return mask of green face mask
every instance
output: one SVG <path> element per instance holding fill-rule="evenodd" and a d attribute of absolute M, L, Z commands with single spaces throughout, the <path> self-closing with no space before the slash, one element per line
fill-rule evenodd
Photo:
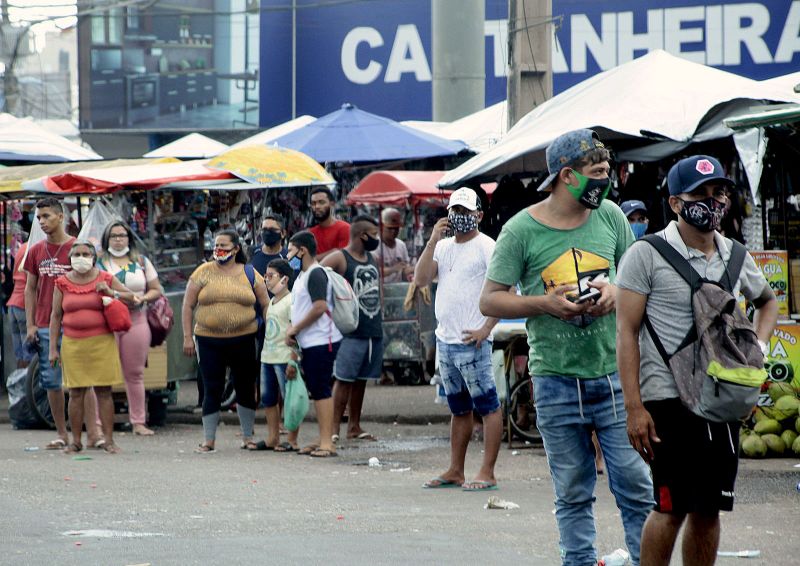
<path fill-rule="evenodd" d="M 568 190 L 573 196 L 577 200 L 585 207 L 591 209 L 597 209 L 610 192 L 611 186 L 611 182 L 609 178 L 601 179 L 593 179 L 585 176 L 572 169 L 570 169 L 579 182 L 578 186 L 567 185 Z"/>

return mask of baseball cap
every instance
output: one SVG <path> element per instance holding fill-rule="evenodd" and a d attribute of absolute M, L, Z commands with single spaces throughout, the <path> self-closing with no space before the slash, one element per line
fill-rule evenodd
<path fill-rule="evenodd" d="M 579 159 L 593 149 L 605 147 L 593 130 L 587 129 L 580 129 L 565 133 L 554 140 L 546 149 L 546 158 L 549 175 L 540 185 L 537 190 L 542 191 L 547 190 L 562 168 L 566 165 Z"/>
<path fill-rule="evenodd" d="M 725 176 L 724 171 L 720 163 L 716 158 L 705 155 L 697 155 L 679 160 L 668 172 L 667 181 L 670 196 L 691 192 L 703 184 L 712 181 L 718 181 L 732 186 L 736 185 L 733 181 Z"/>
<path fill-rule="evenodd" d="M 404 221 L 403 216 L 400 211 L 394 208 L 387 208 L 382 211 L 382 215 L 381 220 L 384 227 L 391 228 L 398 228 L 404 226 Z"/>
<path fill-rule="evenodd" d="M 467 187 L 461 187 L 452 193 L 449 200 L 448 209 L 459 205 L 472 211 L 478 210 L 479 206 L 479 202 L 477 194 L 474 190 Z"/>
<path fill-rule="evenodd" d="M 647 209 L 643 201 L 639 200 L 629 200 L 620 204 L 621 209 L 626 216 L 628 216 L 634 212 L 640 210 L 646 213 Z"/>

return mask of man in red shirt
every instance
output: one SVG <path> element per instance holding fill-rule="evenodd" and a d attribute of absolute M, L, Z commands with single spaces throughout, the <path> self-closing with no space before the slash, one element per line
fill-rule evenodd
<path fill-rule="evenodd" d="M 307 230 L 315 236 L 317 244 L 317 260 L 322 261 L 329 253 L 348 246 L 350 237 L 350 226 L 347 222 L 335 219 L 333 214 L 334 194 L 326 187 L 317 187 L 311 191 L 311 208 L 317 224 Z"/>
<path fill-rule="evenodd" d="M 65 233 L 64 226 L 64 213 L 59 201 L 49 196 L 36 202 L 36 218 L 47 239 L 30 246 L 23 268 L 28 273 L 25 288 L 25 305 L 27 328 L 26 342 L 32 343 L 39 355 L 38 375 L 40 386 L 46 390 L 51 411 L 57 429 L 58 437 L 47 445 L 46 449 L 64 449 L 67 445 L 67 433 L 65 415 L 65 401 L 60 367 L 49 365 L 50 320 L 56 279 L 71 269 L 69 251 L 74 238 Z M 96 412 L 95 395 L 86 395 L 85 418 L 90 447 L 100 447 L 102 442 L 94 418 Z"/>

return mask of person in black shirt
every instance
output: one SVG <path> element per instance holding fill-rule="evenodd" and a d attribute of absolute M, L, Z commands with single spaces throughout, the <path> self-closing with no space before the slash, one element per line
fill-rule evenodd
<path fill-rule="evenodd" d="M 334 369 L 334 443 L 339 439 L 339 428 L 345 409 L 349 403 L 347 439 L 375 440 L 374 436 L 364 431 L 359 424 L 367 380 L 377 379 L 381 377 L 383 358 L 383 339 L 382 316 L 378 265 L 371 252 L 377 248 L 380 241 L 377 220 L 365 215 L 359 215 L 354 218 L 350 228 L 350 241 L 346 248 L 333 252 L 324 259 L 322 264 L 331 268 L 344 277 L 351 284 L 359 303 L 359 325 L 353 333 L 345 335 L 337 354 Z"/>
<path fill-rule="evenodd" d="M 258 273 L 263 277 L 266 273 L 268 264 L 274 259 L 286 259 L 287 255 L 287 249 L 283 244 L 286 235 L 285 228 L 285 222 L 280 216 L 273 214 L 268 214 L 263 218 L 262 223 L 261 238 L 262 244 L 253 250 L 250 262 Z M 263 346 L 265 333 L 265 325 L 260 323 L 257 333 L 257 351 L 260 352 Z M 272 299 L 272 294 L 268 292 L 269 299 Z"/>

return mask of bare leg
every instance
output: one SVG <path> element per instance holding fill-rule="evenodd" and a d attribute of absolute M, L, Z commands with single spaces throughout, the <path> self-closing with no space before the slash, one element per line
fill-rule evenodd
<path fill-rule="evenodd" d="M 279 444 L 280 410 L 278 405 L 265 408 L 266 417 L 268 432 L 266 443 L 268 446 L 273 448 Z"/>
<path fill-rule="evenodd" d="M 111 392 L 111 387 L 108 386 L 104 387 L 95 387 L 95 392 L 98 399 L 98 405 L 103 433 L 106 443 L 103 448 L 110 453 L 115 453 L 119 452 L 119 448 L 114 445 L 113 437 L 114 415 L 114 407 Z"/>
<path fill-rule="evenodd" d="M 68 408 L 72 433 L 73 443 L 78 447 L 82 447 L 82 433 L 84 417 L 84 406 L 87 388 L 72 388 L 70 391 L 70 396 Z"/>
<path fill-rule="evenodd" d="M 593 431 L 592 434 L 592 442 L 594 447 L 595 453 L 595 465 L 597 474 L 599 475 L 604 473 L 604 461 L 601 448 L 599 441 L 597 437 L 597 433 Z"/>
<path fill-rule="evenodd" d="M 451 418 L 450 439 L 451 447 L 451 455 L 450 466 L 446 472 L 440 475 L 441 478 L 449 482 L 460 484 L 464 483 L 465 475 L 464 470 L 466 453 L 472 432 L 473 417 L 471 411 L 463 415 L 453 415 Z"/>
<path fill-rule="evenodd" d="M 341 421 L 342 419 L 353 389 L 354 383 L 342 381 L 336 378 L 333 388 L 333 415 L 332 434 L 339 435 Z M 352 419 L 354 415 L 350 414 L 348 418 Z"/>
<path fill-rule="evenodd" d="M 319 400 L 315 400 L 315 407 L 320 433 L 320 441 L 319 446 L 320 450 L 326 450 L 332 452 L 336 451 L 331 439 L 334 428 L 334 401 L 332 397 L 327 399 Z"/>
<path fill-rule="evenodd" d="M 364 432 L 360 425 L 360 421 L 367 382 L 364 380 L 356 380 L 352 385 L 349 400 L 348 438 L 353 438 L 357 437 Z"/>
<path fill-rule="evenodd" d="M 720 536 L 720 524 L 718 515 L 704 515 L 696 513 L 689 513 L 682 540 L 682 557 L 684 566 L 702 566 L 713 565 L 716 559 Z"/>
<path fill-rule="evenodd" d="M 685 518 L 684 514 L 669 514 L 652 511 L 645 522 L 642 533 L 640 556 L 640 565 L 645 566 L 669 566 L 672 554 L 678 533 Z"/>
<path fill-rule="evenodd" d="M 62 439 L 66 442 L 68 439 L 68 434 L 66 425 L 65 406 L 65 398 L 63 389 L 59 389 L 55 390 L 48 390 L 47 393 L 48 400 L 57 431 L 58 437 Z"/>
<path fill-rule="evenodd" d="M 96 417 L 98 415 L 96 394 L 88 387 L 84 399 L 84 421 L 87 433 L 87 438 L 88 446 L 95 447 L 95 444 L 103 438 L 101 427 L 98 425 L 98 421 Z"/>
<path fill-rule="evenodd" d="M 494 470 L 500 447 L 502 440 L 502 431 L 503 425 L 501 412 L 499 409 L 483 417 L 484 455 L 481 468 L 475 479 L 477 481 L 489 482 L 495 485 L 496 481 L 494 474 Z"/>

